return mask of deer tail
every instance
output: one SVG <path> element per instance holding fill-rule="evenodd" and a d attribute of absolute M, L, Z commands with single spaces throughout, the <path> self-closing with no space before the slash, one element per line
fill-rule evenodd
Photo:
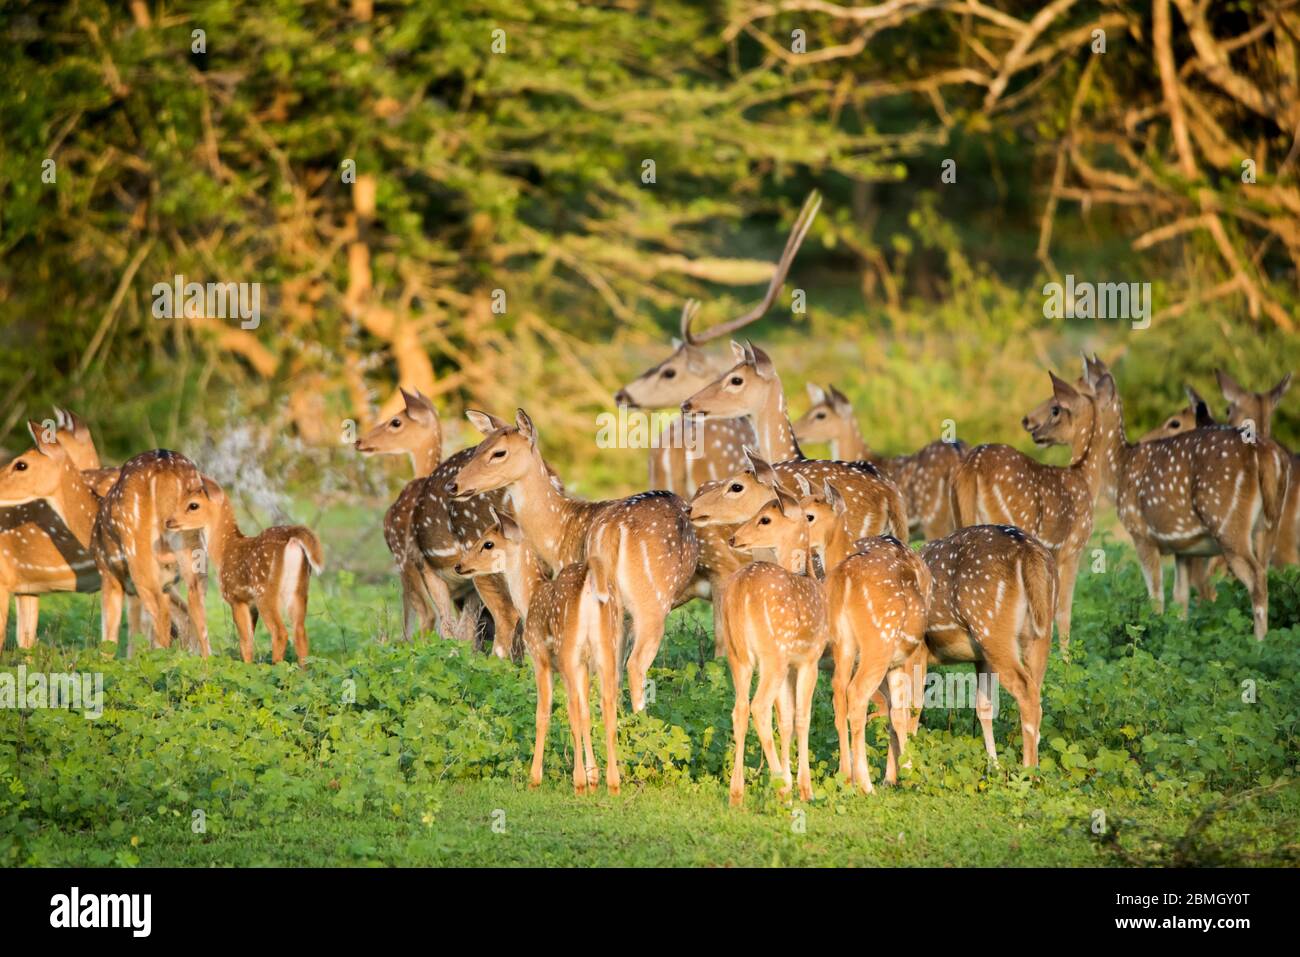
<path fill-rule="evenodd" d="M 1028 605 L 1028 617 L 1034 638 L 1046 638 L 1050 643 L 1057 602 L 1057 577 L 1054 559 L 1046 547 L 1036 543 L 1024 551 L 1020 564 L 1021 585 Z"/>
<path fill-rule="evenodd" d="M 614 655 L 615 671 L 620 682 L 622 677 L 623 647 L 619 596 L 617 587 L 607 562 L 599 556 L 588 556 L 587 569 L 579 602 L 579 631 L 599 656 L 610 652 Z M 614 638 L 607 646 L 608 635 Z"/>
<path fill-rule="evenodd" d="M 954 522 L 957 528 L 977 524 L 978 475 L 975 469 L 967 468 L 968 458 L 950 472 L 950 485 L 949 494 Z"/>
<path fill-rule="evenodd" d="M 324 568 L 324 558 L 322 546 L 316 535 L 310 530 L 303 526 L 295 526 L 291 532 L 291 539 L 301 547 L 313 573 L 318 575 L 322 573 Z"/>

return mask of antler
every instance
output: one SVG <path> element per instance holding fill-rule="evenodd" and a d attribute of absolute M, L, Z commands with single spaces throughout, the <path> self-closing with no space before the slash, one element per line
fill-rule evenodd
<path fill-rule="evenodd" d="M 751 310 L 740 316 L 700 333 L 692 334 L 689 327 L 690 321 L 683 312 L 682 332 L 684 341 L 694 344 L 704 343 L 725 336 L 763 316 L 775 300 L 783 285 L 791 265 L 821 205 L 821 194 L 815 189 L 808 197 L 795 223 L 762 301 Z"/>
<path fill-rule="evenodd" d="M 699 300 L 691 298 L 686 300 L 683 306 L 680 325 L 682 338 L 684 342 L 690 343 L 694 341 L 691 334 L 690 329 L 691 324 L 698 313 L 701 304 Z"/>

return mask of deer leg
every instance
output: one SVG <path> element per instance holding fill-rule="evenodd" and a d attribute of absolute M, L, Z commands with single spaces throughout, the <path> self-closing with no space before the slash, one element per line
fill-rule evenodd
<path fill-rule="evenodd" d="M 744 792 L 744 760 L 745 744 L 749 721 L 750 703 L 749 696 L 753 672 L 753 663 L 745 652 L 729 648 L 728 661 L 733 679 L 734 701 L 732 716 L 734 751 L 733 769 L 730 784 L 730 803 L 734 806 L 742 804 Z"/>
<path fill-rule="evenodd" d="M 288 631 L 282 619 L 275 595 L 271 594 L 263 597 L 257 604 L 260 616 L 264 619 L 272 640 L 272 664 L 278 664 L 283 660 L 288 642 Z"/>
<path fill-rule="evenodd" d="M 448 585 L 432 568 L 426 564 L 421 567 L 420 573 L 429 597 L 436 611 L 436 628 L 439 635 L 444 638 L 452 637 L 456 622 L 453 603 Z"/>
<path fill-rule="evenodd" d="M 775 744 L 772 724 L 774 703 L 782 685 L 788 681 L 788 667 L 775 662 L 766 669 L 760 667 L 758 683 L 753 700 L 753 722 L 765 757 L 768 762 L 772 781 L 781 781 L 778 792 L 783 798 L 789 794 L 789 786 L 785 784 L 786 770 L 782 766 Z"/>
<path fill-rule="evenodd" d="M 403 638 L 408 641 L 412 639 L 415 629 L 412 623 L 417 620 L 422 631 L 426 626 L 426 619 L 433 617 L 423 590 L 423 585 L 419 579 L 419 572 L 408 563 L 400 565 L 399 574 L 402 599 L 403 623 Z"/>
<path fill-rule="evenodd" d="M 245 602 L 231 602 L 230 605 L 239 641 L 241 657 L 246 664 L 252 664 L 254 657 L 254 635 L 255 625 L 252 617 L 250 605 Z"/>
<path fill-rule="evenodd" d="M 786 791 L 793 785 L 791 754 L 795 733 L 797 710 L 797 702 L 793 675 L 787 674 L 786 679 L 780 683 L 779 689 L 775 702 L 777 714 L 777 720 L 781 741 L 781 765 Z"/>
<path fill-rule="evenodd" d="M 898 770 L 905 750 L 912 717 L 909 705 L 911 695 L 908 679 L 905 668 L 895 668 L 887 674 L 884 685 L 890 702 L 889 744 L 890 748 L 885 780 L 886 784 L 892 785 L 897 783 Z"/>
<path fill-rule="evenodd" d="M 1161 615 L 1164 610 L 1163 570 L 1159 548 L 1152 540 L 1142 537 L 1133 536 L 1133 543 L 1137 553 L 1147 587 L 1149 597 L 1156 612 Z M 1058 603 L 1064 598 L 1058 591 Z"/>
<path fill-rule="evenodd" d="M 289 611 L 293 626 L 293 640 L 299 667 L 305 669 L 309 652 L 309 645 L 305 622 L 307 614 L 308 598 L 311 574 L 310 566 L 304 561 L 300 567 L 298 580 Z"/>
<path fill-rule="evenodd" d="M 582 708 L 583 697 L 581 677 L 570 664 L 566 663 L 561 672 L 566 695 L 566 706 L 573 743 L 574 757 L 573 784 L 575 792 L 580 795 L 586 793 L 588 786 L 588 777 L 585 765 L 585 756 Z"/>
<path fill-rule="evenodd" d="M 667 611 L 647 601 L 633 610 L 634 646 L 627 665 L 633 712 L 639 712 L 645 710 L 646 682 L 647 672 L 656 655 L 663 637 L 664 623 Z"/>
<path fill-rule="evenodd" d="M 907 733 L 909 737 L 917 733 L 924 705 L 924 690 L 928 664 L 928 646 L 922 641 L 909 658 L 904 666 L 907 679 L 908 705 L 910 712 Z"/>
<path fill-rule="evenodd" d="M 495 630 L 492 653 L 496 657 L 517 660 L 522 651 L 522 647 L 516 643 L 516 629 L 519 622 L 519 614 L 510 600 L 503 576 L 497 575 L 475 576 L 474 585 L 484 605 L 488 610 L 493 620 Z"/>
<path fill-rule="evenodd" d="M 579 663 L 578 668 L 580 697 L 579 698 L 579 711 L 582 723 L 583 739 L 587 783 L 589 790 L 594 791 L 599 783 L 599 769 L 595 758 L 592 740 L 592 723 L 590 705 L 590 673 L 587 665 L 585 661 Z"/>
<path fill-rule="evenodd" d="M 1179 617 L 1186 619 L 1189 610 L 1191 569 L 1190 564 L 1194 559 L 1181 555 L 1175 555 L 1175 572 L 1173 592 L 1173 602 L 1178 609 Z"/>
<path fill-rule="evenodd" d="M 553 691 L 553 676 L 549 663 L 543 660 L 547 654 L 544 648 L 534 658 L 534 673 L 538 696 L 535 717 L 535 738 L 534 751 L 530 775 L 530 787 L 536 787 L 541 783 L 544 745 L 549 726 Z M 581 762 L 581 750 L 575 747 L 575 762 Z M 585 785 L 585 774 L 583 780 Z"/>
<path fill-rule="evenodd" d="M 808 738 L 809 734 L 813 696 L 818 677 L 818 667 L 816 659 L 800 664 L 796 671 L 795 685 L 796 731 L 798 738 L 798 787 L 801 800 L 808 801 L 812 799 L 812 794 Z M 787 764 L 787 781 L 789 773 Z"/>
<path fill-rule="evenodd" d="M 7 639 L 7 627 L 9 615 L 10 593 L 6 588 L 0 587 L 0 652 L 3 652 Z"/>
<path fill-rule="evenodd" d="M 1075 581 L 1077 576 L 1080 553 L 1076 552 L 1070 555 L 1061 554 L 1058 569 L 1058 600 L 1056 612 L 1056 620 L 1059 646 L 1062 659 L 1069 662 L 1069 644 L 1071 625 L 1071 615 Z"/>
<path fill-rule="evenodd" d="M 1254 555 L 1244 550 L 1230 549 L 1225 543 L 1224 556 L 1230 570 L 1233 574 L 1246 588 L 1250 595 L 1253 608 L 1254 634 L 1256 639 L 1262 641 L 1267 633 L 1268 594 L 1267 589 L 1267 569 Z"/>
<path fill-rule="evenodd" d="M 853 781 L 849 727 L 850 708 L 849 701 L 849 687 L 852 676 L 856 647 L 849 636 L 836 635 L 832 641 L 831 648 L 834 667 L 832 682 L 832 698 L 835 724 L 839 742 L 839 776 L 847 782 Z M 866 705 L 864 701 L 864 718 Z"/>
<path fill-rule="evenodd" d="M 854 738 L 852 745 L 853 765 L 853 778 L 864 792 L 870 793 L 872 789 L 865 745 L 865 731 L 868 700 L 881 687 L 888 668 L 889 656 L 882 642 L 875 641 L 870 643 L 859 642 L 859 662 L 849 687 L 849 707 L 855 727 Z"/>
<path fill-rule="evenodd" d="M 22 649 L 30 649 L 36 644 L 39 603 L 39 598 L 35 595 L 17 595 L 15 600 L 17 611 L 16 636 L 18 647 Z"/>
<path fill-rule="evenodd" d="M 617 713 L 619 686 L 612 636 L 612 632 L 602 634 L 597 638 L 595 655 L 600 684 L 602 722 L 604 726 L 606 749 L 606 781 L 608 791 L 612 794 L 619 794 L 621 783 L 617 753 Z"/>
<path fill-rule="evenodd" d="M 180 566 L 180 574 L 186 586 L 186 603 L 193 634 L 197 640 L 201 657 L 209 657 L 211 653 L 206 622 L 206 610 L 205 606 L 207 575 L 198 571 L 191 562 L 181 561 Z M 165 613 L 162 617 L 163 627 L 170 634 L 170 615 Z M 165 610 L 165 606 L 160 602 L 160 608 Z M 155 631 L 159 627 L 155 623 Z"/>
<path fill-rule="evenodd" d="M 120 627 L 124 589 L 122 582 L 105 568 L 101 567 L 101 641 L 117 643 L 118 639 L 118 631 Z"/>
<path fill-rule="evenodd" d="M 1190 584 L 1202 602 L 1215 602 L 1217 597 L 1215 587 L 1212 580 L 1212 563 L 1210 559 L 1200 556 L 1187 556 L 1186 565 Z"/>
<path fill-rule="evenodd" d="M 980 722 L 989 763 L 996 767 L 998 763 L 998 759 L 993 729 L 994 705 L 989 691 L 993 677 L 996 673 L 990 662 L 985 660 L 976 662 L 977 685 L 976 700 L 976 713 Z"/>

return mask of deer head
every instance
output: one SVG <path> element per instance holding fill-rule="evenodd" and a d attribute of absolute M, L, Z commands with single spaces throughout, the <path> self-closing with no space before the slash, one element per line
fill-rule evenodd
<path fill-rule="evenodd" d="M 1057 444 L 1075 445 L 1081 434 L 1085 438 L 1089 435 L 1093 422 L 1093 405 L 1086 390 L 1078 389 L 1058 377 L 1053 373 L 1049 373 L 1053 386 L 1053 396 L 1039 405 L 1022 421 L 1037 446 L 1045 447 Z"/>
<path fill-rule="evenodd" d="M 728 542 L 732 547 L 744 551 L 766 548 L 773 549 L 781 566 L 797 574 L 804 574 L 809 547 L 809 524 L 797 499 L 783 491 L 777 490 L 775 499 L 770 500 L 747 522 L 736 530 Z"/>
<path fill-rule="evenodd" d="M 836 441 L 856 427 L 852 405 L 849 399 L 832 384 L 825 389 L 809 382 L 806 387 L 812 406 L 794 425 L 795 438 L 801 443 L 806 442 L 820 443 Z"/>
<path fill-rule="evenodd" d="M 35 443 L 34 448 L 16 457 L 0 470 L 0 506 L 14 506 L 38 500 L 55 498 L 71 472 L 80 474 L 61 442 L 57 430 L 49 428 L 47 423 L 28 421 L 28 429 Z"/>
<path fill-rule="evenodd" d="M 1194 388 L 1188 385 L 1185 389 L 1189 402 L 1187 406 L 1167 418 L 1157 427 L 1139 437 L 1139 442 L 1147 442 L 1170 437 L 1198 428 L 1216 424 L 1207 402 Z"/>
<path fill-rule="evenodd" d="M 1223 394 L 1229 403 L 1227 414 L 1229 425 L 1239 428 L 1253 422 L 1256 433 L 1263 438 L 1271 437 L 1271 420 L 1274 410 L 1289 387 L 1292 375 L 1289 371 L 1270 391 L 1261 393 L 1251 392 L 1242 387 L 1224 371 L 1215 369 L 1215 374 Z"/>
<path fill-rule="evenodd" d="M 173 514 L 166 519 L 165 527 L 170 531 L 209 530 L 215 527 L 224 519 L 229 503 L 224 491 L 218 483 L 208 477 L 203 477 L 201 484 L 186 490 Z"/>
<path fill-rule="evenodd" d="M 468 461 L 447 484 L 445 492 L 455 498 L 461 499 L 508 486 L 530 474 L 534 469 L 545 467 L 537 446 L 537 434 L 532 422 L 525 410 L 517 409 L 516 424 L 512 427 L 493 415 L 473 410 L 466 413 L 468 419 L 485 437 Z"/>
<path fill-rule="evenodd" d="M 774 395 L 783 397 L 782 387 L 770 357 L 764 351 L 747 342 L 743 345 L 733 341 L 731 345 L 736 362 L 726 373 L 682 403 L 681 410 L 687 414 L 699 414 L 708 417 L 734 418 L 747 415 L 756 416 L 772 401 Z"/>
<path fill-rule="evenodd" d="M 789 490 L 781 487 L 780 477 L 769 463 L 760 457 L 756 451 L 747 447 L 745 453 L 750 465 L 747 469 L 719 482 L 701 488 L 691 502 L 689 513 L 692 522 L 701 525 L 734 524 L 748 520 L 765 504 L 770 501 L 778 489 L 790 494 Z"/>
<path fill-rule="evenodd" d="M 439 417 L 430 400 L 418 390 L 411 392 L 399 387 L 400 393 L 404 401 L 404 408 L 382 423 L 375 426 L 356 441 L 355 449 L 364 455 L 383 454 L 408 454 L 433 442 L 441 446 L 441 431 Z"/>
<path fill-rule="evenodd" d="M 492 509 L 496 521 L 464 553 L 454 569 L 457 574 L 467 577 L 503 573 L 507 571 L 513 556 L 525 546 L 523 532 L 509 514 Z"/>
<path fill-rule="evenodd" d="M 56 421 L 59 441 L 77 469 L 85 471 L 101 468 L 101 461 L 89 428 L 82 418 L 69 410 L 55 407 Z"/>

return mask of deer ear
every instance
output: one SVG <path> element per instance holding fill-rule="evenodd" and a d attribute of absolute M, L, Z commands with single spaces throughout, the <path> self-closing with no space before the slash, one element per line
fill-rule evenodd
<path fill-rule="evenodd" d="M 802 498 L 809 498 L 812 494 L 812 489 L 810 484 L 804 475 L 797 473 L 794 475 L 796 485 Z"/>
<path fill-rule="evenodd" d="M 503 536 L 509 541 L 514 542 L 519 542 L 523 540 L 523 535 L 522 531 L 514 517 L 508 512 L 503 510 L 495 513 L 497 517 L 497 521 L 502 531 Z"/>
<path fill-rule="evenodd" d="M 1110 401 L 1114 399 L 1117 394 L 1117 387 L 1113 377 L 1109 372 L 1102 372 L 1097 379 L 1093 382 L 1094 392 L 1097 399 L 1104 401 Z"/>
<path fill-rule="evenodd" d="M 1054 397 L 1059 401 L 1069 403 L 1077 400 L 1080 396 L 1079 392 L 1067 382 L 1061 379 L 1053 372 L 1049 372 L 1053 388 Z"/>
<path fill-rule="evenodd" d="M 752 346 L 752 344 L 747 343 L 751 352 L 753 363 L 758 374 L 764 378 L 772 378 L 775 374 L 775 369 L 771 359 L 762 349 Z"/>
<path fill-rule="evenodd" d="M 833 407 L 840 416 L 846 418 L 852 416 L 852 404 L 848 397 L 832 384 L 828 388 L 828 393 Z"/>
<path fill-rule="evenodd" d="M 399 387 L 400 392 L 403 398 L 408 416 L 415 421 L 427 423 L 434 414 L 431 402 L 417 390 L 413 392 L 409 392 Z"/>
<path fill-rule="evenodd" d="M 524 410 L 521 408 L 517 409 L 516 422 L 516 426 L 521 434 L 528 439 L 531 445 L 536 446 L 537 439 L 535 428 L 531 419 Z"/>
<path fill-rule="evenodd" d="M 827 503 L 831 506 L 833 511 L 838 515 L 844 514 L 847 509 L 847 504 L 837 488 L 828 481 L 823 483 L 823 490 Z"/>
<path fill-rule="evenodd" d="M 775 489 L 777 498 L 776 499 L 778 506 L 784 517 L 794 520 L 802 520 L 802 509 L 797 499 L 793 496 L 787 493 L 783 488 L 778 487 Z"/>
<path fill-rule="evenodd" d="M 733 339 L 730 344 L 735 359 L 738 364 L 747 362 L 747 355 L 745 347 Z"/>
<path fill-rule="evenodd" d="M 1268 393 L 1271 402 L 1274 406 L 1279 402 L 1290 386 L 1292 378 L 1292 373 L 1288 371 L 1279 383 Z"/>
<path fill-rule="evenodd" d="M 1246 391 L 1228 374 L 1220 369 L 1215 369 L 1216 379 L 1225 398 L 1232 403 L 1240 402 L 1246 396 Z"/>
<path fill-rule="evenodd" d="M 63 450 L 58 440 L 57 427 L 54 420 L 47 419 L 43 421 L 29 420 L 27 426 L 38 451 L 47 456 L 53 457 L 58 452 Z"/>
<path fill-rule="evenodd" d="M 827 397 L 825 391 L 819 386 L 812 382 L 808 382 L 805 387 L 811 403 L 814 407 L 827 402 Z"/>
<path fill-rule="evenodd" d="M 465 416 L 482 435 L 487 436 L 502 427 L 504 423 L 487 413 L 476 410 L 466 410 Z"/>
<path fill-rule="evenodd" d="M 746 446 L 744 450 L 746 457 L 754 471 L 755 477 L 759 483 L 772 488 L 778 487 L 780 483 L 777 474 L 770 463 L 760 457 L 754 449 Z"/>

